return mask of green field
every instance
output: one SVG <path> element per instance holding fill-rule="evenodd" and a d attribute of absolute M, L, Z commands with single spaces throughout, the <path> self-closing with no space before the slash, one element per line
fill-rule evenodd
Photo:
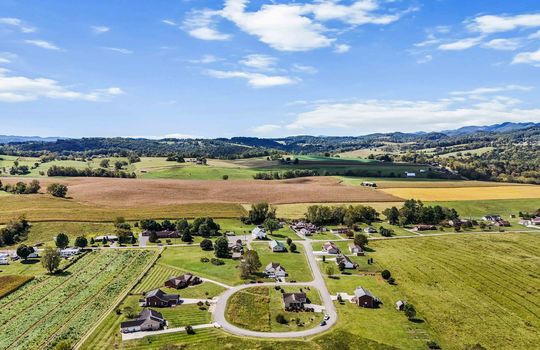
<path fill-rule="evenodd" d="M 297 243 L 297 253 L 289 252 L 273 252 L 269 249 L 268 242 L 258 243 L 253 242 L 252 247 L 258 254 L 262 264 L 262 270 L 264 270 L 265 266 L 271 262 L 277 262 L 282 265 L 289 275 L 287 278 L 288 281 L 293 280 L 300 282 L 308 282 L 313 280 L 312 274 L 305 256 L 303 246 Z M 285 242 L 281 242 L 286 246 L 287 246 Z"/>
<path fill-rule="evenodd" d="M 538 199 L 518 199 L 496 200 L 484 200 L 466 201 L 424 202 L 428 205 L 440 205 L 455 208 L 462 217 L 480 218 L 487 214 L 498 214 L 503 216 L 508 221 L 511 215 L 517 215 L 519 211 L 526 212 L 531 212 L 539 208 L 540 208 L 540 198 Z"/>
<path fill-rule="evenodd" d="M 226 316 L 229 322 L 240 327 L 256 331 L 268 332 L 283 331 L 293 331 L 315 327 L 321 321 L 323 316 L 321 313 L 303 312 L 288 312 L 284 310 L 282 292 L 271 287 L 253 287 L 236 292 L 229 300 L 227 305 Z M 305 287 L 284 287 L 284 292 L 298 292 L 301 290 L 306 293 L 310 302 L 314 304 L 320 303 L 320 298 L 316 290 L 310 290 Z M 276 316 L 280 314 L 284 315 L 287 322 L 286 324 L 281 324 L 276 321 Z"/>
<path fill-rule="evenodd" d="M 60 275 L 39 276 L 13 293 L 0 300 L 0 334 L 0 348 L 19 349 L 52 349 L 62 338 L 74 343 L 83 336 L 94 323 L 113 306 L 116 299 L 134 282 L 155 256 L 155 252 L 147 250 L 110 251 L 95 253 L 89 253 Z M 28 318 L 27 311 L 32 309 L 32 316 Z"/>
<path fill-rule="evenodd" d="M 377 251 L 371 254 L 384 267 L 391 271 L 397 282 L 398 297 L 412 302 L 434 331 L 443 348 L 460 349 L 466 344 L 480 344 L 489 349 L 530 349 L 530 345 L 539 342 L 538 330 L 540 326 L 540 296 L 538 292 L 540 264 L 540 234 L 493 234 L 438 237 L 392 241 L 378 241 L 369 244 Z M 342 288 L 331 284 L 331 290 Z M 374 286 L 372 293 L 381 293 Z"/>
<path fill-rule="evenodd" d="M 222 259 L 226 264 L 217 266 L 209 262 L 204 263 L 199 260 L 204 257 L 210 259 L 215 257 L 214 251 L 204 251 L 198 246 L 192 247 L 167 247 L 157 262 L 161 264 L 170 267 L 195 273 L 199 276 L 215 280 L 219 282 L 231 285 L 240 284 L 241 281 L 237 267 L 240 262 L 230 259 Z"/>

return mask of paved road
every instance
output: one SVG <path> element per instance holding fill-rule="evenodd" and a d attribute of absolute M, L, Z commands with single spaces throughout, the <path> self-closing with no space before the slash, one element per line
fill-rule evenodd
<path fill-rule="evenodd" d="M 302 241 L 297 243 L 303 244 L 314 279 L 313 281 L 305 283 L 270 282 L 264 283 L 240 285 L 229 289 L 219 296 L 214 314 L 214 322 L 220 325 L 226 331 L 236 335 L 263 338 L 288 338 L 307 337 L 315 335 L 328 330 L 337 322 L 337 313 L 331 296 L 327 288 L 315 258 L 312 252 L 312 248 L 310 242 L 306 241 Z M 326 326 L 317 326 L 313 328 L 300 331 L 288 332 L 263 332 L 253 331 L 237 327 L 229 323 L 225 317 L 225 313 L 228 299 L 235 293 L 241 290 L 257 286 L 277 286 L 275 285 L 286 286 L 307 286 L 316 288 L 319 290 L 325 311 L 330 316 L 330 320 L 328 321 Z"/>

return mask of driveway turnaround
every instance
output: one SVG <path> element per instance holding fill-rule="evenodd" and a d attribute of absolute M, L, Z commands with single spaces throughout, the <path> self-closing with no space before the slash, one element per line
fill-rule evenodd
<path fill-rule="evenodd" d="M 337 321 L 337 313 L 331 296 L 327 288 L 315 258 L 313 254 L 311 245 L 309 241 L 296 242 L 302 244 L 311 269 L 314 277 L 313 281 L 305 283 L 272 282 L 240 285 L 229 289 L 219 296 L 214 313 L 214 322 L 220 326 L 223 330 L 236 335 L 263 338 L 286 338 L 309 337 L 326 331 L 334 325 Z M 316 288 L 320 291 L 321 298 L 325 311 L 330 317 L 326 325 L 300 331 L 286 332 L 265 332 L 253 331 L 238 327 L 229 323 L 226 319 L 225 314 L 228 300 L 232 295 L 241 290 L 257 286 L 277 286 L 307 286 Z"/>

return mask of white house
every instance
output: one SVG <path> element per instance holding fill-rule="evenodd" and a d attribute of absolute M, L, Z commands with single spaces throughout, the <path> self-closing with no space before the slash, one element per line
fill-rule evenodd
<path fill-rule="evenodd" d="M 282 278 L 287 276 L 288 275 L 285 269 L 278 263 L 271 262 L 266 266 L 265 271 L 266 276 L 270 278 Z"/>
<path fill-rule="evenodd" d="M 370 226 L 365 228 L 364 227 L 364 232 L 368 234 L 376 233 L 377 231 L 376 229 Z"/>
<path fill-rule="evenodd" d="M 252 238 L 255 239 L 264 239 L 267 237 L 265 229 L 261 226 L 256 226 L 252 231 Z"/>
<path fill-rule="evenodd" d="M 65 258 L 80 254 L 80 248 L 76 247 L 74 248 L 67 248 L 60 250 L 60 255 Z"/>
<path fill-rule="evenodd" d="M 340 252 L 339 248 L 332 242 L 331 243 L 330 241 L 323 244 L 322 251 L 329 254 L 339 254 Z"/>
<path fill-rule="evenodd" d="M 276 240 L 273 240 L 269 242 L 269 248 L 274 252 L 286 252 L 287 250 L 287 249 L 281 242 Z"/>
<path fill-rule="evenodd" d="M 360 246 L 354 244 L 350 244 L 349 247 L 350 252 L 355 255 L 358 256 L 364 256 L 365 254 L 363 250 Z"/>
<path fill-rule="evenodd" d="M 416 173 L 414 172 L 407 172 L 406 170 L 405 175 L 407 177 L 416 177 Z"/>
<path fill-rule="evenodd" d="M 0 256 L 0 265 L 9 265 L 9 261 L 8 257 L 4 257 Z"/>
<path fill-rule="evenodd" d="M 338 255 L 336 258 L 336 264 L 339 265 L 342 263 L 344 264 L 345 269 L 355 269 L 358 265 L 352 262 L 349 257 L 348 257 L 344 255 Z"/>

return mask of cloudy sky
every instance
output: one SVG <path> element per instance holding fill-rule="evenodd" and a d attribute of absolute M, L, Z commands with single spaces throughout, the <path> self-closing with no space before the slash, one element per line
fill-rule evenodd
<path fill-rule="evenodd" d="M 0 8 L 0 134 L 59 136 L 223 137 L 252 135 L 266 137 L 306 134 L 323 135 L 357 135 L 375 132 L 436 130 L 509 121 L 540 121 L 540 3 L 536 0 L 295 0 L 140 0 L 81 1 L 1 0 Z"/>

